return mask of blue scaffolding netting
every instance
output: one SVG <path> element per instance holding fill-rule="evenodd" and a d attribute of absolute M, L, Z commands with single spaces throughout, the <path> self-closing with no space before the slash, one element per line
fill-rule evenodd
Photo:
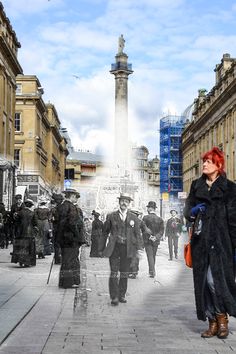
<path fill-rule="evenodd" d="M 169 115 L 160 119 L 160 192 L 163 193 L 167 192 L 170 196 L 177 197 L 179 192 L 183 191 L 182 168 L 181 138 L 185 123 L 185 116 L 177 116 Z"/>

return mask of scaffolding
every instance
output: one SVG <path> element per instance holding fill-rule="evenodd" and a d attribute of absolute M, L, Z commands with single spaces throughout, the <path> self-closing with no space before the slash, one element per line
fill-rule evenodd
<path fill-rule="evenodd" d="M 160 193 L 168 193 L 170 199 L 174 199 L 178 197 L 178 192 L 181 192 L 183 190 L 182 169 L 181 137 L 182 132 L 184 128 L 185 116 L 177 116 L 169 115 L 160 119 Z"/>

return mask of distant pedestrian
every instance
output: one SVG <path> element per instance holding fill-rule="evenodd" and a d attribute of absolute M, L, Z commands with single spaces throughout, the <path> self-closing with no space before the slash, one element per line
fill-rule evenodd
<path fill-rule="evenodd" d="M 99 257 L 99 244 L 101 241 L 103 230 L 103 222 L 99 219 L 100 213 L 99 213 L 94 210 L 92 212 L 94 219 L 92 223 L 91 238 L 91 244 L 90 257 Z"/>
<path fill-rule="evenodd" d="M 53 193 L 52 197 L 51 206 L 52 225 L 53 237 L 52 241 L 53 243 L 54 252 L 55 264 L 61 264 L 61 250 L 59 242 L 58 235 L 59 216 L 59 212 L 58 210 L 64 199 L 63 195 L 60 193 Z"/>
<path fill-rule="evenodd" d="M 36 209 L 35 207 L 34 215 L 36 222 L 37 227 L 38 229 L 38 233 L 36 239 L 36 251 L 39 259 L 40 258 L 45 258 L 45 255 L 51 255 L 52 249 L 51 243 L 50 240 L 52 236 L 52 228 L 51 219 L 52 217 L 50 209 L 47 206 L 47 201 L 45 200 L 40 200 Z"/>
<path fill-rule="evenodd" d="M 194 222 L 193 233 L 191 242 L 194 287 L 196 310 L 198 319 L 205 321 L 207 318 L 209 322 L 209 327 L 206 331 L 202 333 L 202 337 L 207 338 L 215 336 L 221 339 L 226 339 L 229 333 L 228 324 L 228 315 L 236 317 L 236 295 L 235 272 L 236 227 L 236 184 L 227 179 L 224 170 L 225 161 L 223 152 L 217 147 L 215 147 L 203 154 L 202 158 L 203 164 L 201 177 L 193 181 L 186 202 L 184 213 L 185 218 L 191 222 Z"/>
<path fill-rule="evenodd" d="M 130 203 L 133 199 L 127 194 L 121 194 L 119 198 L 119 209 L 107 215 L 104 225 L 102 241 L 100 250 L 102 251 L 102 256 L 109 257 L 110 269 L 111 271 L 109 281 L 109 290 L 111 301 L 111 305 L 117 306 L 119 302 L 126 303 L 127 301 L 125 297 L 126 295 L 130 265 L 131 260 L 136 256 L 138 251 L 142 249 L 142 242 L 139 219 L 128 209 Z"/>
<path fill-rule="evenodd" d="M 92 227 L 92 223 L 88 217 L 86 217 L 88 216 L 84 217 L 84 230 L 85 234 L 86 246 L 88 246 L 88 248 L 91 244 L 91 237 Z"/>
<path fill-rule="evenodd" d="M 69 188 L 71 189 L 66 189 L 63 193 L 65 197 L 64 201 L 61 204 L 58 209 L 58 239 L 60 243 L 61 249 L 61 255 L 62 255 L 60 272 L 59 277 L 59 287 L 64 288 L 69 288 L 78 287 L 80 283 L 80 273 L 79 250 L 81 245 L 85 243 L 83 229 L 83 223 L 82 216 L 77 207 L 77 202 L 80 195 L 75 189 Z"/>
<path fill-rule="evenodd" d="M 16 194 L 15 196 L 15 200 L 11 207 L 11 217 L 12 223 L 13 239 L 18 237 L 19 235 L 19 224 L 20 222 L 18 216 L 18 212 L 22 210 L 23 209 L 25 205 L 24 204 L 23 199 L 21 194 Z"/>
<path fill-rule="evenodd" d="M 172 261 L 173 257 L 173 250 L 174 248 L 174 253 L 176 260 L 178 257 L 178 245 L 179 237 L 181 236 L 182 228 L 182 224 L 181 220 L 177 216 L 178 214 L 176 210 L 170 210 L 171 217 L 167 220 L 165 231 L 165 235 L 168 239 L 169 256 L 169 260 Z"/>
<path fill-rule="evenodd" d="M 149 201 L 147 207 L 148 215 L 143 216 L 143 220 L 147 228 L 145 232 L 143 232 L 143 235 L 144 245 L 147 256 L 149 271 L 149 277 L 154 278 L 156 274 L 155 265 L 157 249 L 163 236 L 164 230 L 164 223 L 163 219 L 156 214 L 156 202 L 154 201 Z"/>
<path fill-rule="evenodd" d="M 0 248 L 2 248 L 2 249 L 6 247 L 7 249 L 7 243 L 6 230 L 5 225 L 6 217 L 6 213 L 5 206 L 3 202 L 0 202 Z"/>

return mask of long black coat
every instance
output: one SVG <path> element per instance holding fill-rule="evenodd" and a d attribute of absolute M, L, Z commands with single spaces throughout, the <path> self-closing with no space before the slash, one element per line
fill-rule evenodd
<path fill-rule="evenodd" d="M 67 199 L 57 207 L 58 215 L 58 241 L 60 244 L 61 248 L 66 248 L 71 247 L 80 246 L 85 243 L 83 226 L 83 222 L 81 212 L 73 203 L 68 200 Z"/>
<path fill-rule="evenodd" d="M 158 216 L 154 213 L 150 213 L 150 214 L 144 216 L 143 219 L 142 219 L 145 224 L 147 228 L 147 230 L 143 232 L 143 236 L 144 244 L 159 245 L 160 243 L 161 238 L 163 237 L 164 231 L 164 222 L 162 218 Z M 152 242 L 153 241 L 149 240 L 150 235 L 156 236 L 157 237 L 156 241 Z"/>
<path fill-rule="evenodd" d="M 203 174 L 199 179 L 192 182 L 190 192 L 185 204 L 184 215 L 189 221 L 192 207 L 199 203 L 206 203 L 207 208 L 202 217 L 202 229 L 200 235 L 193 234 L 191 245 L 192 249 L 193 269 L 193 275 L 197 316 L 201 320 L 206 320 L 205 307 L 204 291 L 206 284 L 206 277 L 208 265 L 210 265 L 215 287 L 216 295 L 220 305 L 230 315 L 236 317 L 236 296 L 234 251 L 236 247 L 236 184 L 221 175 L 216 180 L 209 191 L 206 182 L 206 178 Z"/>

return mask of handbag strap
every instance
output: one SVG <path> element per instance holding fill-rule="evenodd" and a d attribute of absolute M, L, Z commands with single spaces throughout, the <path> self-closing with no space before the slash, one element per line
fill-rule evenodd
<path fill-rule="evenodd" d="M 193 224 L 192 226 L 188 228 L 188 232 L 189 242 L 191 241 L 193 230 Z"/>

